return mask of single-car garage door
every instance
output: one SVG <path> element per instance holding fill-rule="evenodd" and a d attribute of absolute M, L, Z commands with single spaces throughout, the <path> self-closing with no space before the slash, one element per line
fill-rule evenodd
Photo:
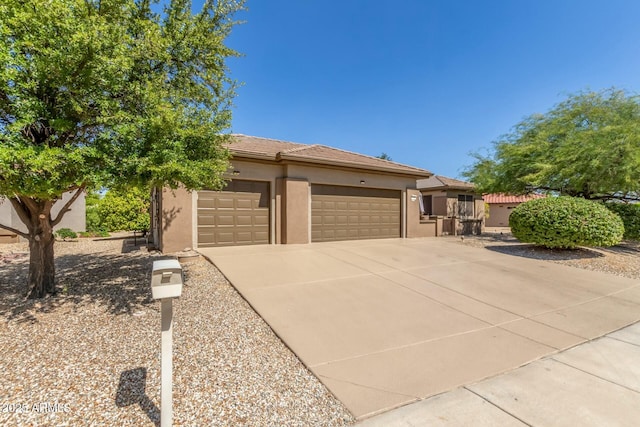
<path fill-rule="evenodd" d="M 198 222 L 197 229 L 198 247 L 261 244 L 269 244 L 269 182 L 262 182 L 234 180 L 228 183 L 223 191 L 198 191 L 197 214 Z"/>
<path fill-rule="evenodd" d="M 376 189 L 322 185 L 312 185 L 311 189 L 312 197 L 312 242 L 382 238 L 392 238 L 401 236 L 401 212 L 400 208 L 401 192 L 392 190 Z"/>

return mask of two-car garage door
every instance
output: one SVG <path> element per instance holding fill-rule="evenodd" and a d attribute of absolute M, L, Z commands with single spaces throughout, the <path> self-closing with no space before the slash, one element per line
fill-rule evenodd
<path fill-rule="evenodd" d="M 401 191 L 377 189 L 323 185 L 311 185 L 311 198 L 312 202 L 311 211 L 312 219 L 311 229 L 313 242 L 383 238 L 396 238 L 401 236 Z"/>
<path fill-rule="evenodd" d="M 325 185 L 311 185 L 311 242 L 384 238 L 396 238 L 401 236 L 401 191 Z M 199 191 L 197 205 L 197 245 L 201 247 L 260 244 L 270 244 L 270 195 L 268 182 L 234 180 L 230 182 L 223 191 Z M 299 207 L 308 210 L 308 205 Z"/>

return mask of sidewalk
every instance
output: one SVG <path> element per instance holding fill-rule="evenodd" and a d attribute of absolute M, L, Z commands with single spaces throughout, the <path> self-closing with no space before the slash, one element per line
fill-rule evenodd
<path fill-rule="evenodd" d="M 577 426 L 636 426 L 640 417 L 640 322 L 605 336 L 539 360 L 509 372 L 426 399 L 360 422 L 357 427 L 460 426 Z"/>

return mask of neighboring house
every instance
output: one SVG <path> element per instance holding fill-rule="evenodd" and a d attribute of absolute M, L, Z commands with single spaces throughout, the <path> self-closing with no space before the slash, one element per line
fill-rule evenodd
<path fill-rule="evenodd" d="M 421 192 L 423 199 L 424 215 L 444 217 L 443 232 L 447 234 L 481 234 L 484 224 L 484 204 L 482 200 L 482 195 L 476 192 L 473 184 L 463 181 L 442 176 L 432 176 L 427 179 L 417 180 L 417 187 Z"/>
<path fill-rule="evenodd" d="M 60 223 L 53 228 L 56 230 L 63 228 L 68 228 L 74 231 L 85 231 L 86 223 L 86 217 L 85 194 L 81 194 L 71 206 L 69 211 L 64 215 Z M 25 224 L 21 221 L 9 200 L 0 198 L 0 224 L 6 225 L 25 232 L 27 231 Z M 19 236 L 7 230 L 0 228 L 0 243 L 14 243 L 20 240 Z M 62 199 L 57 201 L 52 208 L 52 216 L 55 217 L 64 205 L 72 196 L 73 192 L 63 193 Z"/>
<path fill-rule="evenodd" d="M 483 197 L 484 201 L 488 206 L 489 211 L 485 224 L 486 227 L 509 227 L 509 217 L 513 209 L 520 204 L 527 201 L 540 198 L 544 198 L 546 196 L 535 194 L 517 196 L 499 193 L 493 194 L 485 194 Z"/>
<path fill-rule="evenodd" d="M 233 135 L 233 143 L 228 146 L 232 154 L 231 167 L 226 176 L 230 180 L 224 191 L 196 191 L 157 189 L 152 196 L 152 238 L 158 248 L 165 252 L 175 252 L 189 248 L 257 244 L 284 244 L 379 238 L 436 236 L 437 230 L 436 221 L 421 221 L 416 181 L 433 175 L 429 171 L 397 163 L 321 145 L 310 145 L 242 135 Z"/>

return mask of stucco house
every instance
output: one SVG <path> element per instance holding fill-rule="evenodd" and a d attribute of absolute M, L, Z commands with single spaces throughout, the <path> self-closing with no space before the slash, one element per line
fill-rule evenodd
<path fill-rule="evenodd" d="M 223 191 L 196 191 L 156 189 L 152 196 L 152 239 L 156 247 L 165 252 L 175 252 L 190 248 L 258 244 L 287 244 L 379 238 L 436 236 L 438 232 L 437 220 L 420 219 L 420 193 L 416 188 L 416 180 L 428 178 L 433 174 L 426 170 L 318 144 L 311 145 L 243 135 L 234 135 L 229 148 L 232 154 L 231 166 L 226 175 L 229 182 Z"/>
<path fill-rule="evenodd" d="M 74 202 L 70 207 L 71 210 L 66 213 L 60 223 L 55 226 L 53 230 L 58 230 L 62 228 L 68 228 L 77 232 L 86 230 L 86 212 L 85 195 L 83 192 Z M 24 232 L 28 231 L 26 227 L 19 217 L 9 200 L 0 198 L 0 224 L 8 226 Z M 0 228 L 0 243 L 14 243 L 20 240 L 19 236 L 7 230 Z M 51 213 L 55 217 L 63 206 L 72 196 L 74 192 L 68 192 L 63 194 L 62 198 L 53 205 Z"/>
<path fill-rule="evenodd" d="M 484 226 L 484 203 L 482 199 L 482 195 L 476 192 L 473 184 L 468 182 L 442 176 L 435 175 L 425 179 L 417 180 L 417 187 L 422 195 L 425 215 L 443 217 L 443 234 L 481 234 Z"/>
<path fill-rule="evenodd" d="M 512 195 L 500 193 L 493 194 L 486 194 L 483 196 L 484 202 L 489 206 L 489 212 L 485 224 L 488 227 L 509 227 L 509 217 L 513 209 L 522 203 L 531 200 L 546 197 L 543 195 L 534 194 L 526 195 Z"/>

